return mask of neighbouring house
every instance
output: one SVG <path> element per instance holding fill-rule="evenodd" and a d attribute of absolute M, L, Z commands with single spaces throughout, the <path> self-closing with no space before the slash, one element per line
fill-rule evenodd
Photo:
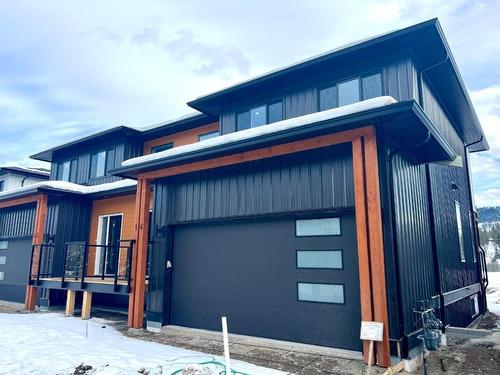
<path fill-rule="evenodd" d="M 37 182 L 43 181 L 49 179 L 50 171 L 44 168 L 30 167 L 26 167 L 14 166 L 10 167 L 0 167 L 0 192 L 33 184 Z"/>
<path fill-rule="evenodd" d="M 116 128 L 38 153 L 32 158 L 52 162 L 51 181 L 0 195 L 0 239 L 4 239 L 8 263 L 12 246 L 22 264 L 16 297 L 21 298 L 28 276 L 25 303 L 32 310 L 36 304 L 65 304 L 71 314 L 76 298 L 82 298 L 82 316 L 89 317 L 91 304 L 128 308 L 129 327 L 158 329 L 166 324 L 219 331 L 221 315 L 228 317 L 232 333 L 331 347 L 350 356 L 367 356 L 367 346 L 359 338 L 360 321 L 376 321 L 384 323 L 383 340 L 376 344 L 376 363 L 386 367 L 402 358 L 411 358 L 419 354 L 421 325 L 414 310 L 423 304 L 436 309 L 445 326 L 468 326 L 486 311 L 484 254 L 478 245 L 477 218 L 470 182 L 470 153 L 488 150 L 488 145 L 438 20 L 432 20 L 346 46 L 199 98 L 187 104 L 201 113 L 146 129 Z"/>

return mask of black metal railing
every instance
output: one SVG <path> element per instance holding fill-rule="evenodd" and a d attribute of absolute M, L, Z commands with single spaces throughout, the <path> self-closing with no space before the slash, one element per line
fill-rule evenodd
<path fill-rule="evenodd" d="M 29 273 L 29 281 L 35 280 L 39 281 L 41 277 L 42 278 L 52 277 L 53 272 L 54 260 L 54 244 L 50 243 L 44 243 L 40 244 L 33 244 L 32 247 L 30 260 Z"/>

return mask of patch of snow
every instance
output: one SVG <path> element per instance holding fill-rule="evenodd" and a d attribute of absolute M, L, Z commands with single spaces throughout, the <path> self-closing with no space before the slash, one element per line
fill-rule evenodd
<path fill-rule="evenodd" d="M 145 131 L 150 130 L 167 125 L 175 123 L 180 121 L 185 120 L 199 116 L 203 114 L 202 112 L 197 111 L 193 111 L 182 116 L 159 123 L 153 125 L 139 126 L 134 126 L 133 128 L 140 131 L 144 132 Z"/>
<path fill-rule="evenodd" d="M 175 156 L 212 148 L 254 138 L 270 134 L 281 132 L 291 129 L 313 124 L 319 122 L 386 106 L 396 103 L 395 99 L 389 96 L 381 96 L 332 109 L 280 121 L 267 125 L 236 132 L 216 137 L 210 139 L 187 145 L 177 147 L 157 153 L 142 156 L 126 160 L 122 163 L 122 167 L 133 166 L 149 162 L 165 159 Z"/>
<path fill-rule="evenodd" d="M 37 189 L 51 189 L 66 192 L 82 194 L 84 195 L 108 191 L 116 189 L 129 187 L 137 185 L 137 181 L 129 179 L 124 179 L 118 181 L 97 185 L 87 186 L 64 181 L 43 181 L 22 187 L 16 188 L 0 193 L 0 199 L 4 196 L 16 195 L 16 194 Z"/>
<path fill-rule="evenodd" d="M 0 167 L 0 169 L 3 168 L 11 169 L 16 170 L 22 172 L 22 171 L 26 172 L 33 173 L 41 174 L 49 176 L 50 174 L 50 170 L 43 168 L 32 167 L 16 166 L 6 166 L 4 167 Z"/>
<path fill-rule="evenodd" d="M 500 272 L 489 272 L 488 275 L 489 285 L 488 283 L 487 298 L 488 310 L 493 313 L 500 317 Z"/>
<path fill-rule="evenodd" d="M 143 370 L 151 375 L 156 374 L 170 375 L 192 364 L 202 364 L 220 373 L 223 369 L 223 358 L 165 345 L 126 337 L 111 327 L 105 326 L 98 320 L 85 321 L 78 318 L 68 318 L 58 314 L 0 314 L 0 363 L 0 374 L 29 374 L 36 375 L 59 374 L 72 374 L 78 365 L 83 364 L 92 366 L 91 375 L 137 375 L 139 370 Z M 237 360 L 231 361 L 233 369 L 250 375 L 280 375 L 286 373 L 257 366 Z M 88 338 L 85 334 L 88 321 Z"/>

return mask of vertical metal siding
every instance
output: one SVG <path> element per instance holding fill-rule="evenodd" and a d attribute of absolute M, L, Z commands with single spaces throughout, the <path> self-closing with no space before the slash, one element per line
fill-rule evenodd
<path fill-rule="evenodd" d="M 426 181 L 425 166 L 412 164 L 400 154 L 394 154 L 392 160 L 394 203 L 394 213 L 395 233 L 397 244 L 396 250 L 397 254 L 399 284 L 401 293 L 401 310 L 403 315 L 405 335 L 416 330 L 413 311 L 419 300 L 428 300 L 437 295 L 436 279 L 434 275 L 433 249 L 429 216 L 428 195 Z"/>
<path fill-rule="evenodd" d="M 0 210 L 0 238 L 28 237 L 33 235 L 36 206 L 34 203 L 25 205 L 7 208 Z"/>
<path fill-rule="evenodd" d="M 295 211 L 304 211 L 350 207 L 354 207 L 353 178 L 351 148 L 350 144 L 336 146 L 237 165 L 168 178 L 155 183 L 155 217 L 158 225 L 176 222 L 186 222 L 235 217 L 285 213 Z"/>

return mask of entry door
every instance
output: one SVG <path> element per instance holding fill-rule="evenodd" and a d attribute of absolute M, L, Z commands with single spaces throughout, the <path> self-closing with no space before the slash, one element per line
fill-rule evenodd
<path fill-rule="evenodd" d="M 103 247 L 98 247 L 97 252 L 97 258 L 95 274 L 113 275 L 116 271 L 116 259 L 119 255 L 119 241 L 121 238 L 122 216 L 121 214 L 117 215 L 108 215 L 99 217 L 99 226 L 97 244 L 103 246 L 108 246 L 106 252 Z"/>

